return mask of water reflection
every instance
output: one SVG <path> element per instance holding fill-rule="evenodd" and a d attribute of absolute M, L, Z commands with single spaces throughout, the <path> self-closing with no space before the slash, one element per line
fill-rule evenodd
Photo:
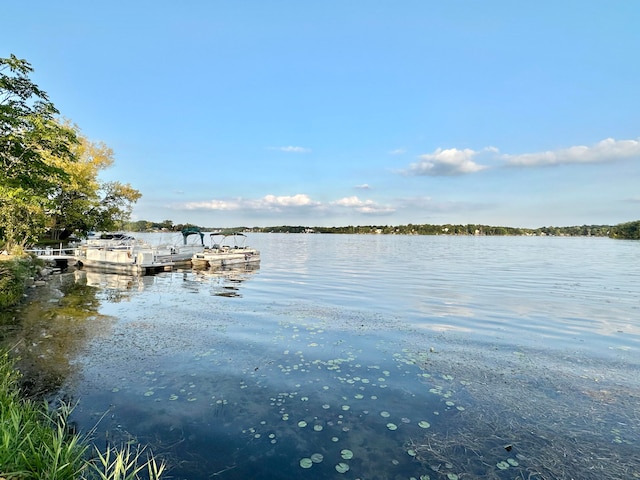
<path fill-rule="evenodd" d="M 80 285 L 85 285 L 96 288 L 100 293 L 100 297 L 109 302 L 116 302 L 129 301 L 131 295 L 141 292 L 149 285 L 153 283 L 153 276 L 131 275 L 120 273 L 112 273 L 93 270 L 76 270 L 74 273 L 76 283 Z"/>
<path fill-rule="evenodd" d="M 17 367 L 25 374 L 23 387 L 28 394 L 43 395 L 59 389 L 76 369 L 73 360 L 86 346 L 91 339 L 108 331 L 115 320 L 99 313 L 100 304 L 99 289 L 82 282 L 77 282 L 73 273 L 53 277 L 45 286 L 30 292 L 28 300 L 12 311 L 12 321 L 3 321 L 0 332 L 0 339 L 3 348 L 9 349 L 17 361 Z"/>
<path fill-rule="evenodd" d="M 257 263 L 244 265 L 234 265 L 223 267 L 194 268 L 192 272 L 183 272 L 183 280 L 186 288 L 193 288 L 194 292 L 200 290 L 200 286 L 205 285 L 211 295 L 227 297 L 241 297 L 240 288 L 242 283 L 253 277 L 259 271 L 260 265 Z"/>
<path fill-rule="evenodd" d="M 640 477 L 637 447 L 640 437 L 637 408 L 640 401 L 637 322 L 638 289 L 635 256 L 614 261 L 624 244 L 605 242 L 560 243 L 543 239 L 410 238 L 341 236 L 290 237 L 265 235 L 262 239 L 265 258 L 261 270 L 185 270 L 144 277 L 79 275 L 74 281 L 90 291 L 101 313 L 118 319 L 106 325 L 104 337 L 91 330 L 75 360 L 83 368 L 65 386 L 80 402 L 72 417 L 84 432 L 95 426 L 95 444 L 144 443 L 170 462 L 173 479 L 203 480 L 219 476 L 229 479 L 365 478 L 414 479 L 495 478 L 575 478 L 595 480 Z M 53 295 L 50 302 L 60 309 L 60 296 Z"/>

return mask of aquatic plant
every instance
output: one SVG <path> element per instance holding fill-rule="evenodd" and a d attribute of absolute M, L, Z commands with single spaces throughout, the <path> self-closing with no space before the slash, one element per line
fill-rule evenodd
<path fill-rule="evenodd" d="M 0 358 L 0 456 L 1 476 L 8 478 L 27 478 L 70 479 L 80 478 L 87 466 L 83 458 L 88 447 L 81 443 L 78 435 L 70 435 L 67 426 L 67 419 L 70 409 L 64 406 L 55 411 L 50 411 L 45 403 L 37 403 L 31 400 L 23 400 L 18 389 L 19 373 L 13 369 L 13 363 L 5 352 Z"/>
<path fill-rule="evenodd" d="M 158 463 L 152 454 L 148 454 L 145 460 L 142 456 L 146 448 L 139 448 L 133 449 L 128 445 L 122 449 L 111 448 L 103 453 L 96 449 L 97 457 L 94 461 L 90 463 L 92 476 L 90 478 L 97 478 L 100 480 L 137 480 L 142 478 L 139 474 L 146 470 L 147 478 L 152 479 L 160 479 L 166 467 L 163 462 Z"/>
<path fill-rule="evenodd" d="M 143 449 L 132 450 L 129 446 L 123 449 L 110 449 L 103 453 L 97 450 L 95 460 L 88 459 L 89 438 L 72 432 L 68 420 L 72 409 L 64 403 L 54 410 L 50 409 L 47 403 L 22 398 L 18 385 L 20 375 L 6 351 L 0 355 L 0 478 L 45 478 L 49 480 L 87 480 L 91 479 L 110 480 L 137 480 L 141 471 L 146 470 L 147 478 L 154 480 L 160 479 L 165 469 L 164 462 L 158 463 L 151 454 L 142 459 Z"/>

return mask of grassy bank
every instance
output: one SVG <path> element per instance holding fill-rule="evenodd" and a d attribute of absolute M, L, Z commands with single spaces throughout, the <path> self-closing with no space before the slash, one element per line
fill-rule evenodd
<path fill-rule="evenodd" d="M 113 449 L 103 453 L 89 449 L 88 438 L 70 432 L 68 425 L 69 408 L 64 406 L 52 412 L 45 403 L 21 398 L 19 387 L 19 373 L 14 369 L 14 365 L 6 352 L 0 355 L 0 478 L 9 480 L 28 479 L 71 480 L 85 479 L 112 480 L 135 480 L 140 478 L 143 471 L 144 477 L 152 480 L 160 478 L 165 468 L 164 464 L 159 464 L 150 456 L 143 456 L 143 450 L 134 450 L 129 447 L 119 450 Z"/>
<path fill-rule="evenodd" d="M 19 302 L 24 293 L 27 280 L 35 274 L 37 265 L 36 260 L 27 256 L 23 257 L 3 255 L 0 255 L 0 308 L 5 308 L 14 305 Z"/>

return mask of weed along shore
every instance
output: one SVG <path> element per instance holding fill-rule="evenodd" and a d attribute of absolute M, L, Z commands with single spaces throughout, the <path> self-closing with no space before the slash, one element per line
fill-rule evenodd
<path fill-rule="evenodd" d="M 21 386 L 22 377 L 9 350 L 0 351 L 0 444 L 0 479 L 41 478 L 56 480 L 100 479 L 104 480 L 117 479 L 135 480 L 141 478 L 160 479 L 165 469 L 165 464 L 154 459 L 153 455 L 144 448 L 115 447 L 103 452 L 91 447 L 89 434 L 74 432 L 68 420 L 73 407 L 62 402 L 53 408 L 41 398 L 30 398 Z M 29 289 L 44 285 L 48 277 L 56 271 L 43 265 L 41 261 L 28 256 L 22 257 L 0 255 L 0 315 L 23 301 Z M 6 322 L 6 315 L 1 315 L 0 321 Z"/>
<path fill-rule="evenodd" d="M 28 256 L 22 256 L 0 255 L 0 308 L 7 308 L 15 305 L 21 301 L 25 293 L 25 289 L 32 285 L 36 285 L 36 275 L 41 275 L 43 272 L 43 264 L 32 257 Z"/>

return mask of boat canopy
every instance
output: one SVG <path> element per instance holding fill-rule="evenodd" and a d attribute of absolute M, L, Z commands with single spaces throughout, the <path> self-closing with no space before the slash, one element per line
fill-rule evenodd
<path fill-rule="evenodd" d="M 183 229 L 182 228 L 182 232 L 184 245 L 187 245 L 187 238 L 191 235 L 199 235 L 200 237 L 201 243 L 204 247 L 204 233 L 202 233 L 200 229 L 196 227 L 187 227 Z"/>

